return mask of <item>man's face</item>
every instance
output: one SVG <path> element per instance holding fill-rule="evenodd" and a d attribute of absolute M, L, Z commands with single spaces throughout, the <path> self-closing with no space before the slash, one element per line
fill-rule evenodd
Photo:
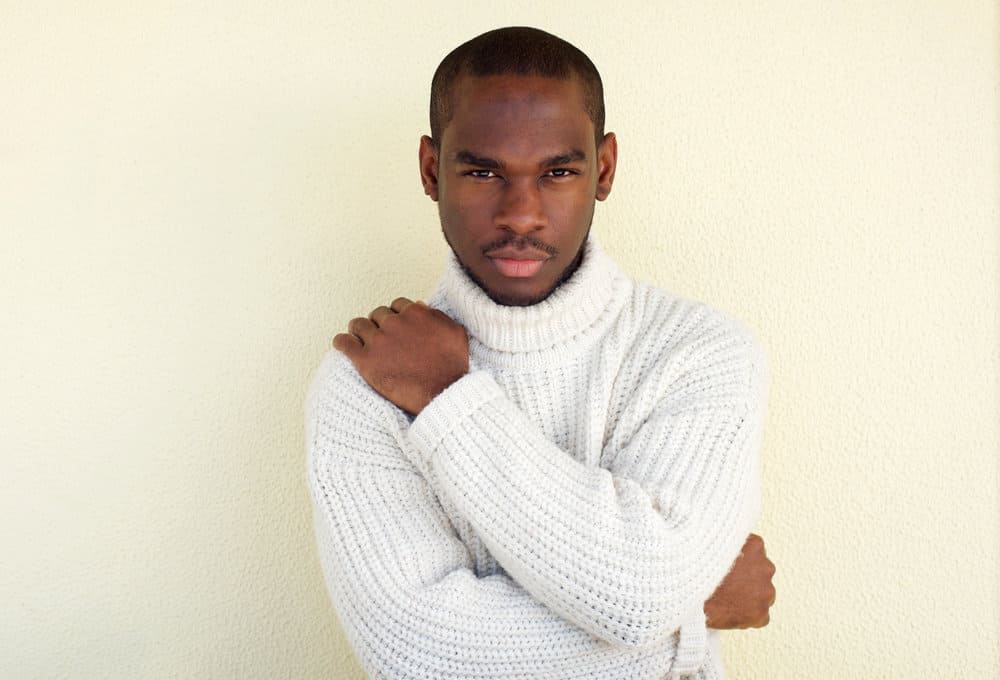
<path fill-rule="evenodd" d="M 469 275 L 494 301 L 506 305 L 532 305 L 544 299 L 577 268 L 593 216 L 595 199 L 606 199 L 613 181 L 617 153 L 615 136 L 609 133 L 597 148 L 593 124 L 584 107 L 583 91 L 576 77 L 564 80 L 543 77 L 502 75 L 482 77 L 462 76 L 451 93 L 453 117 L 445 127 L 437 149 L 428 137 L 421 139 L 420 166 L 425 192 L 439 204 L 440 219 L 446 240 Z"/>

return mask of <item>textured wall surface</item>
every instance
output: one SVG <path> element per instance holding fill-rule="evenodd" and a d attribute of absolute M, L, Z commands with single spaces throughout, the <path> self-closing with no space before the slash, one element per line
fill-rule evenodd
<path fill-rule="evenodd" d="M 665 3 L 546 5 L 517 1 L 477 5 L 442 1 L 427 9 L 322 3 L 274 7 L 260 3 L 103 3 L 85 10 L 69 3 L 3 3 L 0 25 L 0 489 L 0 678 L 362 678 L 326 597 L 315 555 L 304 472 L 301 405 L 309 375 L 345 321 L 399 294 L 426 295 L 445 254 L 434 207 L 419 190 L 415 156 L 433 67 L 451 47 L 483 30 L 509 24 L 535 24 L 568 38 L 590 54 L 606 79 L 609 128 L 619 134 L 621 158 L 615 192 L 597 211 L 595 234 L 627 271 L 729 311 L 754 327 L 770 353 L 772 389 L 764 451 L 765 507 L 760 529 L 777 564 L 779 598 L 767 629 L 726 635 L 726 661 L 734 678 L 995 678 L 1000 676 L 1000 399 L 998 377 L 1000 32 L 995 2 Z"/>

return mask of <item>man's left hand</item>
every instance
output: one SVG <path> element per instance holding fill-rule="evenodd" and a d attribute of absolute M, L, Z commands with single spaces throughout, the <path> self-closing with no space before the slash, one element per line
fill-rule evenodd
<path fill-rule="evenodd" d="M 395 405 L 416 416 L 437 395 L 469 371 L 468 338 L 465 329 L 442 312 L 419 302 L 413 302 L 406 298 L 397 298 L 389 307 L 380 306 L 368 316 L 352 319 L 348 325 L 348 332 L 334 336 L 333 347 L 346 355 L 366 382 L 377 392 Z"/>
<path fill-rule="evenodd" d="M 707 627 L 717 629 L 734 629 L 759 628 L 767 625 L 770 619 L 769 610 L 775 600 L 775 589 L 772 582 L 776 567 L 767 556 L 763 540 L 759 535 L 750 534 L 730 571 L 704 606 Z"/>

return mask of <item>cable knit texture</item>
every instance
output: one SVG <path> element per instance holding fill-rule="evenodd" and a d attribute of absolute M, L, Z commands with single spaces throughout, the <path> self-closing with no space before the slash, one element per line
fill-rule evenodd
<path fill-rule="evenodd" d="M 313 498 L 320 559 L 337 613 L 355 652 L 373 678 L 723 678 L 716 633 L 705 629 L 703 605 L 727 572 L 756 520 L 759 504 L 759 444 L 765 385 L 762 354 L 748 330 L 715 310 L 628 279 L 591 239 L 579 270 L 548 299 L 531 307 L 504 307 L 491 302 L 451 257 L 431 303 L 465 326 L 470 336 L 470 372 L 441 393 L 414 420 L 371 390 L 344 356 L 331 350 L 315 374 L 306 404 L 308 475 Z"/>

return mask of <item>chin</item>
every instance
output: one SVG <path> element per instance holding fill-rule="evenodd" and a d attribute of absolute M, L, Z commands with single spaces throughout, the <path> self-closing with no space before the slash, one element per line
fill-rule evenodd
<path fill-rule="evenodd" d="M 541 302 L 551 295 L 554 291 L 556 287 L 551 288 L 544 292 L 539 294 L 519 293 L 508 291 L 504 292 L 492 290 L 486 287 L 480 286 L 489 298 L 499 305 L 520 307 L 531 306 Z"/>
<path fill-rule="evenodd" d="M 504 289 L 499 289 L 488 284 L 484 279 L 459 260 L 463 269 L 471 280 L 494 302 L 500 305 L 521 307 L 530 306 L 538 303 L 550 296 L 564 279 L 562 276 L 556 283 L 546 284 L 542 291 L 529 289 L 525 290 L 526 286 L 522 286 L 520 290 L 508 288 Z"/>

